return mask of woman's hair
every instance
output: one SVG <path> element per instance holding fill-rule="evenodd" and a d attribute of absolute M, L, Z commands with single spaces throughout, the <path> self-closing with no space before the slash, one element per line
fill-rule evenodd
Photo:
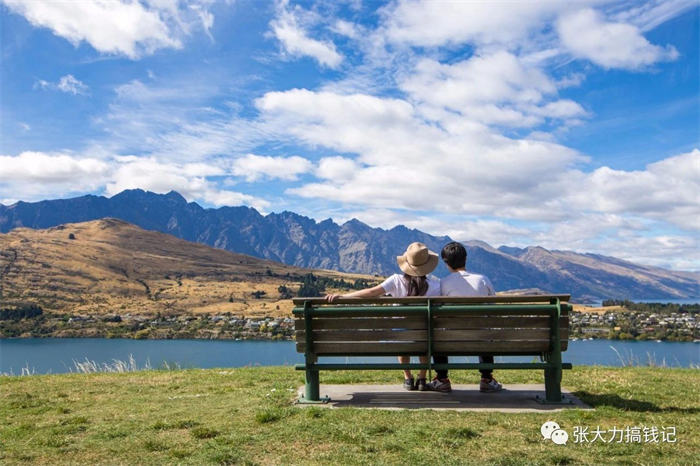
<path fill-rule="evenodd" d="M 413 276 L 406 274 L 403 276 L 407 283 L 408 292 L 407 296 L 423 296 L 427 293 L 428 289 L 428 282 L 425 276 Z"/>

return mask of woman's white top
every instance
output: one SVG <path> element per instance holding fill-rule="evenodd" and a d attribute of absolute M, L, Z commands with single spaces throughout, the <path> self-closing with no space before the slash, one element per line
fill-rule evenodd
<path fill-rule="evenodd" d="M 381 285 L 385 292 L 393 297 L 400 298 L 408 296 L 408 283 L 402 274 L 394 274 L 387 278 Z M 428 285 L 428 289 L 425 296 L 440 296 L 440 282 L 432 277 L 427 277 Z"/>

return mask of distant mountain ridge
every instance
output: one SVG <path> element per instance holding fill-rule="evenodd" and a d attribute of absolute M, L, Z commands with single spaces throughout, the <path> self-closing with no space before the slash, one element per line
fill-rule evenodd
<path fill-rule="evenodd" d="M 273 213 L 263 216 L 255 209 L 243 206 L 206 209 L 193 202 L 188 202 L 178 193 L 157 194 L 140 190 L 126 190 L 110 198 L 90 195 L 69 199 L 49 200 L 32 203 L 19 202 L 11 206 L 0 205 L 0 232 L 7 232 L 16 227 L 43 228 L 110 217 L 118 218 L 146 229 L 167 233 L 186 240 L 305 268 L 323 268 L 355 273 L 388 275 L 397 271 L 395 257 L 412 241 L 421 241 L 437 252 L 452 239 L 446 236 L 435 236 L 400 225 L 388 230 L 371 227 L 355 219 L 339 225 L 329 219 L 319 222 L 292 212 Z M 509 247 L 494 248 L 480 241 L 465 242 L 469 253 L 467 269 L 487 275 L 498 290 L 538 288 L 546 291 L 569 292 L 580 301 L 609 298 L 656 299 L 700 297 L 700 274 L 674 271 L 639 265 L 611 257 L 562 251 L 549 251 L 540 247 L 517 248 Z M 440 276 L 447 273 L 442 263 L 435 273 Z"/>

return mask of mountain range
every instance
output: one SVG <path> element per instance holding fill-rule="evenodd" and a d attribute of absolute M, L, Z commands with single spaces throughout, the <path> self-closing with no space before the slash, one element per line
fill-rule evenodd
<path fill-rule="evenodd" d="M 288 316 L 292 307 L 289 295 L 296 292 L 307 274 L 311 272 L 317 277 L 354 283 L 357 279 L 372 280 L 368 276 L 304 269 L 183 240 L 167 234 L 145 230 L 119 219 L 107 218 L 86 222 L 65 224 L 45 229 L 17 228 L 6 234 L 0 234 L 0 306 L 27 303 L 39 304 L 44 310 L 70 314 L 200 314 L 231 313 L 250 316 Z"/>
<path fill-rule="evenodd" d="M 234 207 L 204 208 L 193 202 L 188 202 L 177 192 L 158 194 L 137 189 L 124 191 L 110 198 L 90 195 L 73 198 L 35 202 L 18 202 L 10 206 L 0 205 L 0 232 L 7 232 L 18 227 L 41 229 L 68 223 L 84 222 L 109 217 L 121 219 L 145 229 L 169 234 L 185 240 L 304 268 L 325 269 L 364 274 L 387 275 L 397 272 L 396 258 L 410 242 L 421 241 L 437 252 L 452 239 L 446 236 L 436 236 L 400 225 L 388 230 L 371 227 L 355 219 L 340 225 L 329 219 L 319 222 L 289 211 L 263 215 L 253 208 L 242 206 Z M 495 248 L 481 241 L 465 242 L 468 252 L 467 270 L 488 275 L 497 290 L 536 290 L 571 293 L 578 301 L 593 301 L 606 298 L 632 299 L 700 298 L 700 274 L 667 270 L 633 263 L 612 257 L 546 249 L 537 246 L 524 248 L 505 247 Z M 442 277 L 447 271 L 442 263 L 435 273 Z"/>

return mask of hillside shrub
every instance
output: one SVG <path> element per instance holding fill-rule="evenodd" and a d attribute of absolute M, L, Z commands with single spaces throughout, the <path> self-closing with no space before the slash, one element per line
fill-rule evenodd
<path fill-rule="evenodd" d="M 43 309 L 39 305 L 31 303 L 24 303 L 11 308 L 4 308 L 0 309 L 0 320 L 19 320 L 25 318 L 37 317 L 43 313 Z"/>

